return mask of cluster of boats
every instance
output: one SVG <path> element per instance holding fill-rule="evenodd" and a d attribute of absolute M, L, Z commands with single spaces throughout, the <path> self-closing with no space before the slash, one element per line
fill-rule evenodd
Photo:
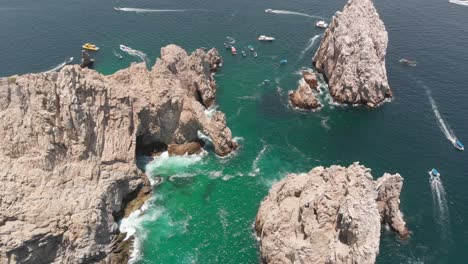
<path fill-rule="evenodd" d="M 90 43 L 86 43 L 82 45 L 82 47 L 84 50 L 93 51 L 99 51 L 97 50 L 101 49 L 94 44 Z M 123 59 L 123 56 L 119 53 L 114 50 L 116 49 L 113 49 L 113 55 L 119 59 Z"/>
<path fill-rule="evenodd" d="M 231 45 L 227 43 L 224 43 L 224 46 L 226 49 L 231 51 L 232 55 L 237 55 L 237 51 L 236 47 Z M 257 58 L 258 56 L 258 55 L 253 46 L 254 45 L 248 45 L 246 48 L 251 52 L 254 58 Z M 243 57 L 247 57 L 247 52 L 245 50 L 241 50 L 241 53 Z"/>

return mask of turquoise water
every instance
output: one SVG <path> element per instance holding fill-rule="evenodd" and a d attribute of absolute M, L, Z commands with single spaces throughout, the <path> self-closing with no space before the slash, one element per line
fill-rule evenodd
<path fill-rule="evenodd" d="M 467 152 L 457 152 L 439 127 L 426 91 L 430 91 L 443 119 L 463 143 L 468 141 L 468 95 L 465 91 L 468 83 L 468 7 L 452 5 L 444 1 L 429 0 L 424 2 L 414 0 L 374 1 L 389 32 L 387 63 L 389 81 L 395 96 L 394 101 L 374 111 L 361 108 L 326 105 L 321 111 L 313 113 L 296 112 L 287 107 L 287 91 L 296 88 L 299 77 L 296 72 L 303 67 L 309 67 L 318 42 L 300 58 L 310 39 L 323 32 L 312 25 L 316 19 L 305 16 L 263 13 L 266 8 L 295 11 L 328 19 L 345 5 L 345 1 L 289 0 L 255 1 L 251 0 L 227 1 L 223 0 L 101 1 L 79 0 L 65 3 L 57 0 L 38 1 L 0 0 L 0 76 L 48 70 L 72 55 L 78 59 L 81 44 L 90 41 L 102 48 L 96 55 L 98 72 L 110 74 L 140 59 L 125 55 L 121 62 L 113 56 L 112 50 L 123 44 L 146 53 L 153 63 L 161 47 L 173 42 L 189 50 L 201 47 L 218 47 L 225 60 L 223 68 L 216 77 L 219 87 L 217 101 L 220 110 L 226 113 L 228 124 L 242 147 L 229 158 L 218 158 L 210 152 L 201 157 L 166 159 L 148 165 L 148 171 L 165 179 L 164 183 L 154 187 L 154 194 L 144 215 L 131 220 L 141 241 L 138 263 L 258 263 L 259 255 L 252 227 L 259 204 L 272 184 L 292 172 L 305 172 L 315 166 L 336 164 L 347 165 L 357 160 L 373 169 L 374 178 L 386 172 L 400 173 L 405 179 L 401 206 L 412 234 L 409 240 L 401 241 L 388 231 L 383 230 L 378 263 L 467 263 L 468 230 L 464 225 L 468 218 L 468 198 L 464 189 L 468 182 Z M 238 48 L 251 44 L 258 50 L 259 58 L 232 56 L 222 46 L 226 36 L 234 36 Z M 183 12 L 138 13 L 113 11 L 114 6 L 139 8 L 187 10 Z M 427 171 L 433 167 L 438 168 L 442 175 L 442 184 L 431 188 Z M 415 68 L 402 67 L 397 61 L 403 57 L 408 57 L 419 62 Z M 261 34 L 270 34 L 278 39 L 273 43 L 259 43 L 254 39 Z M 443 187 L 446 193 L 440 204 L 435 193 Z M 289 64 L 279 67 L 279 60 L 288 59 Z M 264 79 L 272 80 L 263 86 Z"/>

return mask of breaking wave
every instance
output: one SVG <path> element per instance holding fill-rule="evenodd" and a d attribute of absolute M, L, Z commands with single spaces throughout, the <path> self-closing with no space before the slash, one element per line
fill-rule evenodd
<path fill-rule="evenodd" d="M 70 58 L 66 60 L 60 64 L 59 64 L 53 68 L 49 70 L 45 71 L 45 73 L 53 72 L 57 72 L 59 71 L 65 66 L 70 63 L 74 60 L 74 57 L 70 57 Z"/>
<path fill-rule="evenodd" d="M 132 237 L 134 238 L 133 245 L 129 259 L 128 263 L 131 264 L 136 262 L 139 260 L 141 253 L 141 244 L 144 239 L 146 239 L 148 233 L 145 227 L 144 229 L 144 224 L 149 222 L 153 222 L 162 216 L 165 211 L 162 207 L 151 208 L 151 210 L 148 210 L 155 199 L 153 198 L 144 203 L 141 209 L 137 210 L 133 212 L 127 217 L 121 220 L 119 227 L 119 231 L 122 233 L 126 233 L 126 238 L 123 240 L 126 240 Z"/>
<path fill-rule="evenodd" d="M 294 15 L 307 17 L 314 18 L 322 19 L 322 17 L 313 15 L 311 15 L 303 13 L 291 11 L 285 10 L 273 10 L 270 12 L 277 14 Z"/>
<path fill-rule="evenodd" d="M 124 45 L 120 45 L 120 49 L 124 52 L 131 56 L 137 57 L 141 59 L 146 65 L 148 67 L 150 61 L 148 57 L 144 52 L 130 48 L 130 47 Z"/>
<path fill-rule="evenodd" d="M 459 5 L 468 6 L 468 1 L 456 0 L 449 0 L 449 2 L 455 4 Z"/>
<path fill-rule="evenodd" d="M 206 154 L 204 151 L 200 154 L 195 155 L 173 156 L 169 156 L 169 153 L 166 151 L 159 156 L 155 158 L 152 162 L 146 165 L 146 171 L 148 175 L 158 175 L 162 177 L 166 177 L 177 174 L 180 174 L 189 167 L 201 161 Z M 151 176 L 149 177 L 151 184 L 155 184 L 155 179 Z"/>
<path fill-rule="evenodd" d="M 301 53 L 300 55 L 300 59 L 302 59 L 305 53 L 311 49 L 314 45 L 316 41 L 319 37 L 321 37 L 322 34 L 319 34 L 314 36 L 308 41 L 307 45 Z"/>
<path fill-rule="evenodd" d="M 114 10 L 118 11 L 127 12 L 146 13 L 168 12 L 186 12 L 191 10 L 183 9 L 154 9 L 138 8 L 120 7 L 114 7 Z"/>

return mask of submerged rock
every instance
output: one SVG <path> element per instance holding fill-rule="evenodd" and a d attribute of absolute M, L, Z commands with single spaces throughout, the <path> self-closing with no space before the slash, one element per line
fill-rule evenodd
<path fill-rule="evenodd" d="M 105 261 L 108 254 L 114 250 L 122 251 L 123 247 L 116 244 L 122 240 L 116 221 L 126 214 L 125 209 L 132 196 L 139 202 L 128 204 L 132 208 L 140 206 L 147 196 L 147 189 L 142 193 L 142 188 L 149 185 L 147 178 L 136 166 L 136 154 L 155 148 L 200 141 L 196 132 L 201 131 L 210 137 L 216 153 L 221 156 L 229 154 L 236 146 L 225 120 L 224 114 L 218 111 L 212 116 L 205 115 L 206 105 L 212 104 L 215 98 L 215 83 L 211 73 L 212 66 L 207 55 L 200 49 L 189 55 L 180 47 L 170 45 L 162 49 L 162 56 L 149 72 L 144 63 L 135 64 L 110 76 L 105 76 L 77 65 L 64 67 L 60 72 L 18 75 L 13 82 L 8 78 L 0 78 L 0 175 L 0 263 L 91 263 Z M 113 255 L 109 261 L 126 258 Z"/>
<path fill-rule="evenodd" d="M 371 0 L 349 0 L 342 12 L 337 12 L 328 28 L 312 61 L 318 72 L 323 73 L 328 82 L 330 93 L 337 102 L 349 104 L 362 104 L 374 107 L 380 104 L 387 98 L 393 97 L 388 83 L 385 62 L 386 51 L 388 42 L 388 35 L 384 25 L 377 12 Z"/>
<path fill-rule="evenodd" d="M 316 109 L 322 106 L 315 96 L 314 91 L 317 92 L 318 82 L 316 75 L 312 72 L 304 71 L 303 74 L 303 78 L 304 82 L 300 84 L 298 88 L 294 91 L 289 93 L 289 99 L 291 103 L 294 107 L 306 110 Z"/>
<path fill-rule="evenodd" d="M 355 163 L 347 168 L 339 166 L 332 166 L 328 168 L 316 167 L 308 173 L 296 174 L 291 174 L 286 178 L 272 186 L 268 195 L 261 204 L 255 222 L 255 229 L 260 241 L 261 258 L 267 263 L 374 263 L 379 251 L 381 221 L 386 222 L 391 221 L 397 224 L 396 229 L 406 230 L 406 232 L 399 232 L 400 236 L 407 234 L 406 227 L 399 210 L 399 197 L 403 179 L 399 174 L 392 175 L 386 174 L 375 182 L 369 170 L 361 165 Z"/>

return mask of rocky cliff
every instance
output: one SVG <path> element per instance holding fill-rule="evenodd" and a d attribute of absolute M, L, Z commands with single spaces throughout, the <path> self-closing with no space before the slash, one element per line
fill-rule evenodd
<path fill-rule="evenodd" d="M 275 184 L 261 204 L 256 218 L 255 229 L 260 241 L 261 259 L 266 263 L 374 263 L 379 250 L 381 222 L 390 225 L 403 237 L 409 234 L 399 208 L 399 195 L 402 187 L 403 179 L 399 174 L 392 175 L 388 174 L 374 181 L 369 169 L 355 163 L 347 168 L 339 166 L 332 166 L 328 168 L 316 167 L 308 173 L 298 174 L 291 174 L 286 178 Z"/>
<path fill-rule="evenodd" d="M 322 39 L 320 46 L 312 60 L 318 72 L 323 73 L 328 82 L 330 93 L 337 102 L 348 104 L 362 104 L 374 107 L 393 96 L 387 80 L 385 61 L 388 39 L 388 35 L 384 25 L 377 12 L 371 0 L 349 0 L 342 12 L 337 12 L 333 18 Z"/>
<path fill-rule="evenodd" d="M 319 92 L 318 91 L 318 82 L 316 74 L 312 72 L 306 71 L 302 71 L 303 78 L 300 82 L 299 87 L 294 91 L 289 91 L 289 99 L 292 106 L 300 109 L 307 110 L 312 110 L 321 107 L 320 103 L 316 97 L 315 93 Z"/>
<path fill-rule="evenodd" d="M 116 220 L 124 214 L 125 204 L 133 197 L 140 197 L 139 190 L 148 184 L 146 177 L 136 166 L 136 154 L 192 142 L 201 143 L 197 136 L 198 130 L 210 137 L 217 155 L 224 156 L 237 147 L 226 124 L 224 114 L 218 111 L 211 115 L 205 115 L 205 109 L 214 103 L 216 87 L 212 71 L 218 68 L 221 59 L 215 49 L 208 51 L 197 50 L 190 55 L 178 46 L 170 45 L 161 49 L 161 57 L 149 72 L 143 63 L 135 64 L 110 76 L 103 76 L 95 71 L 74 66 L 67 66 L 57 73 L 30 74 L 0 79 L 0 181 L 0 263 L 88 263 L 109 260 L 107 256 L 116 246 L 119 235 Z"/>

